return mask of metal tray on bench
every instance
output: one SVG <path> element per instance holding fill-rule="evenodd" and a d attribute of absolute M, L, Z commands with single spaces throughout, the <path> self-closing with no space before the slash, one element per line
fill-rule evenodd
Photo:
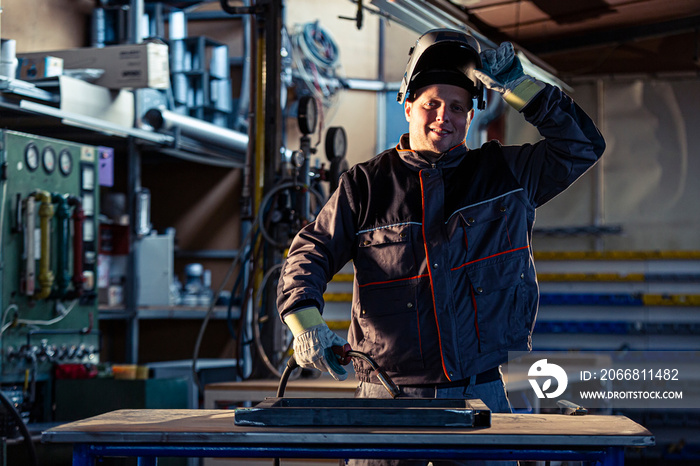
<path fill-rule="evenodd" d="M 268 397 L 252 408 L 236 408 L 234 420 L 237 425 L 268 427 L 303 426 L 371 426 L 398 427 L 489 427 L 491 422 L 491 412 L 481 400 L 414 398 L 380 399 L 348 398 L 290 398 Z"/>

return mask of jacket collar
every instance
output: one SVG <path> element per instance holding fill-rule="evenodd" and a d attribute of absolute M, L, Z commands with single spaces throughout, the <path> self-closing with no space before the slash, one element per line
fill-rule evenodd
<path fill-rule="evenodd" d="M 417 170 L 432 168 L 432 164 L 418 153 L 410 149 L 408 133 L 404 133 L 397 144 L 396 149 L 402 161 L 410 167 Z M 458 165 L 468 150 L 464 141 L 442 154 L 436 163 L 437 167 L 442 168 L 451 168 Z"/>

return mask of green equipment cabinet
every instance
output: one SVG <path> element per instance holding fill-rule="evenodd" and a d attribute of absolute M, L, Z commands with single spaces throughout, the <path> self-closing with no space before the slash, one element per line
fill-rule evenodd
<path fill-rule="evenodd" d="M 0 279 L 1 311 L 0 346 L 2 350 L 0 361 L 0 389 L 21 391 L 33 403 L 50 398 L 39 393 L 42 382 L 50 380 L 50 372 L 55 363 L 99 363 L 100 340 L 98 326 L 97 287 L 98 215 L 99 198 L 98 161 L 102 152 L 112 149 L 81 144 L 7 130 L 0 130 L 0 197 Z M 22 407 L 35 411 L 25 398 Z"/>

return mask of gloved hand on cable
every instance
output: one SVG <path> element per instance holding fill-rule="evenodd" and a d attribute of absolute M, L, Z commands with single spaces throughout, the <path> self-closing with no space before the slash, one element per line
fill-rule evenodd
<path fill-rule="evenodd" d="M 492 49 L 485 50 L 480 53 L 482 68 L 474 71 L 475 77 L 481 81 L 486 88 L 499 92 L 507 103 L 520 112 L 537 94 L 545 88 L 544 83 L 530 76 L 524 74 L 521 62 L 515 53 L 513 46 L 510 42 L 504 42 L 496 50 Z"/>
<path fill-rule="evenodd" d="M 284 321 L 294 335 L 293 347 L 295 360 L 302 368 L 313 368 L 325 372 L 329 372 L 333 378 L 340 381 L 347 379 L 347 372 L 340 364 L 331 347 L 335 346 L 344 347 L 348 342 L 329 329 L 317 308 L 313 307 L 308 307 L 293 312 L 284 317 Z"/>

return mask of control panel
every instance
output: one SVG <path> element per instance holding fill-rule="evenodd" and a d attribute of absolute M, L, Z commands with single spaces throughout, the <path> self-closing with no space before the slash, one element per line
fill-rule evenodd
<path fill-rule="evenodd" d="M 99 361 L 99 342 L 96 278 L 99 192 L 97 168 L 101 150 L 107 149 L 28 134 L 5 130 L 0 132 L 0 160 L 2 170 L 0 174 L 0 255 L 2 267 L 0 271 L 1 316 L 0 339 L 0 378 L 3 384 L 22 384 L 26 387 L 47 378 L 55 363 L 95 363 Z"/>

